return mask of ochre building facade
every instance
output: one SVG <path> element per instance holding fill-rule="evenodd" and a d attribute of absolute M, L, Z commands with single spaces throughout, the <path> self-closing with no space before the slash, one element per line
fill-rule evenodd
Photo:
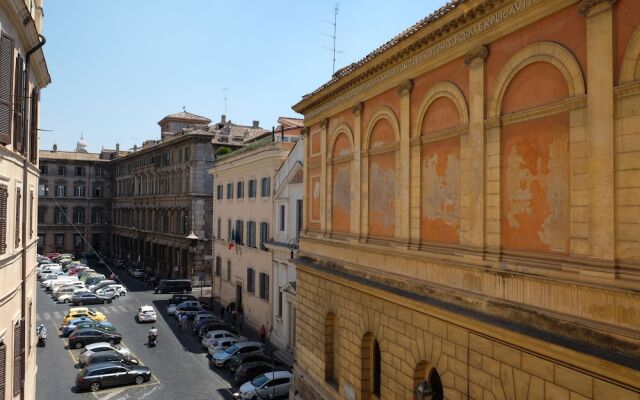
<path fill-rule="evenodd" d="M 337 72 L 329 82 L 293 106 L 305 117 L 305 216 L 297 263 L 296 376 L 292 397 L 306 399 L 414 399 L 416 386 L 430 386 L 435 398 L 487 400 L 524 399 L 640 399 L 640 149 L 640 2 L 633 0 L 470 0 L 451 2 L 359 61 Z"/>

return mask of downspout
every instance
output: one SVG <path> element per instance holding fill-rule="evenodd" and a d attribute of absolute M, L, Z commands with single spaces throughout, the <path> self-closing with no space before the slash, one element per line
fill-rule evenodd
<path fill-rule="evenodd" d="M 29 158 L 32 144 L 29 140 L 25 140 L 23 167 L 22 194 L 23 198 L 22 205 L 22 244 L 21 293 L 21 314 L 25 324 L 31 323 L 25 319 L 27 311 L 26 296 L 27 284 L 26 286 L 27 272 L 27 210 L 29 197 L 28 182 L 28 168 Z M 24 135 L 27 131 L 26 104 L 29 73 L 30 56 L 43 46 L 46 42 L 46 38 L 39 34 L 40 42 L 26 53 L 25 60 L 24 82 L 21 90 L 23 106 L 24 106 L 22 126 L 22 132 Z M 26 363 L 28 354 L 25 352 L 22 362 L 24 371 L 26 372 Z M 24 383 L 21 389 L 20 399 L 24 400 L 25 396 Z M 30 320 L 33 317 L 29 315 Z"/>

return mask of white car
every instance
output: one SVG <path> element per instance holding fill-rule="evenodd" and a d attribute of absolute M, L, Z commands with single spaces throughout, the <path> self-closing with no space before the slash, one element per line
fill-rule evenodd
<path fill-rule="evenodd" d="M 57 290 L 53 292 L 52 298 L 57 301 L 60 301 L 60 297 L 66 294 L 72 294 L 78 291 L 86 290 L 87 289 L 83 286 L 69 285 L 70 286 L 65 286 L 55 289 Z"/>
<path fill-rule="evenodd" d="M 213 330 L 215 331 L 210 331 L 205 334 L 202 338 L 201 342 L 204 348 L 208 348 L 215 340 L 225 338 L 234 338 L 240 341 L 246 341 L 246 338 L 236 335 L 228 331 L 224 330 Z"/>
<path fill-rule="evenodd" d="M 84 288 L 78 288 L 78 289 L 71 293 L 65 293 L 61 295 L 58 296 L 57 301 L 63 303 L 68 304 L 72 302 L 73 301 L 73 297 L 75 294 L 90 293 L 92 293 L 91 292 Z"/>
<path fill-rule="evenodd" d="M 84 284 L 81 282 L 77 281 L 75 282 L 67 282 L 62 285 L 55 286 L 52 290 L 52 294 L 54 295 L 59 292 L 63 289 L 67 289 L 73 287 L 81 288 L 85 288 Z"/>
<path fill-rule="evenodd" d="M 105 351 L 115 351 L 125 356 L 130 356 L 131 354 L 130 350 L 126 347 L 121 345 L 112 345 L 107 342 L 99 342 L 86 345 L 80 353 L 78 359 L 82 366 L 87 361 L 90 356 L 98 352 Z"/>
<path fill-rule="evenodd" d="M 291 373 L 287 371 L 276 371 L 272 372 L 267 372 L 240 386 L 239 391 L 232 396 L 237 399 L 254 399 L 259 396 L 262 398 L 275 398 L 286 395 L 288 393 L 292 383 L 293 377 Z"/>
<path fill-rule="evenodd" d="M 155 322 L 157 318 L 156 313 L 153 307 L 146 305 L 142 305 L 138 310 L 137 318 L 138 322 Z"/>
<path fill-rule="evenodd" d="M 225 349 L 239 342 L 237 338 L 233 337 L 224 337 L 226 338 L 215 339 L 208 347 L 208 353 L 212 356 L 219 350 Z"/>
<path fill-rule="evenodd" d="M 127 294 L 127 290 L 123 285 L 117 284 L 112 285 L 106 286 L 95 291 L 96 294 L 111 296 L 112 294 L 114 298 L 124 296 Z"/>

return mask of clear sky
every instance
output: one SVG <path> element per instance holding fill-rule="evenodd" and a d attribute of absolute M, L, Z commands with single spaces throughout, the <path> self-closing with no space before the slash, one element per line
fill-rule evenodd
<path fill-rule="evenodd" d="M 296 116 L 290 107 L 330 78 L 332 71 L 331 39 L 324 34 L 332 34 L 332 26 L 324 21 L 333 21 L 334 0 L 47 0 L 45 4 L 44 34 L 48 38 L 44 50 L 53 83 L 42 92 L 41 128 L 53 132 L 41 132 L 41 149 L 50 149 L 55 141 L 60 150 L 73 150 L 82 131 L 91 151 L 99 151 L 101 147 L 114 148 L 117 141 L 124 150 L 147 139 L 159 139 L 158 121 L 165 115 L 185 110 L 217 121 L 224 112 L 224 88 L 228 88 L 227 118 L 238 124 L 250 124 L 252 120 L 259 120 L 262 127 L 270 129 L 280 116 Z M 337 69 L 359 59 L 444 4 L 446 0 L 396 0 L 392 1 L 344 0 L 339 3 L 337 35 Z"/>

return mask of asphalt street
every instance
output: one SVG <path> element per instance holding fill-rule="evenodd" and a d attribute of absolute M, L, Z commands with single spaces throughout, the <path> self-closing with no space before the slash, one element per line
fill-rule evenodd
<path fill-rule="evenodd" d="M 168 400 L 185 399 L 195 400 L 230 399 L 237 386 L 232 386 L 233 376 L 227 369 L 210 369 L 208 359 L 198 337 L 191 332 L 181 332 L 174 317 L 166 315 L 165 311 L 171 294 L 154 295 L 149 286 L 140 281 L 125 275 L 124 271 L 116 270 L 118 276 L 130 291 L 126 296 L 115 300 L 112 304 L 91 306 L 102 312 L 123 336 L 123 344 L 129 348 L 143 365 L 149 366 L 152 373 L 151 381 L 138 386 L 126 386 L 102 390 L 95 393 L 77 392 L 74 385 L 76 375 L 79 370 L 75 366 L 79 350 L 66 349 L 66 339 L 59 337 L 59 328 L 69 306 L 55 303 L 49 294 L 40 287 L 37 300 L 37 324 L 45 324 L 50 334 L 45 348 L 36 348 L 38 369 L 37 378 L 37 400 L 84 399 L 117 400 L 150 399 Z M 135 319 L 137 308 L 145 304 L 154 306 L 159 313 L 158 320 L 154 325 L 159 331 L 158 345 L 153 348 L 146 347 L 147 333 L 152 324 L 138 324 Z"/>

